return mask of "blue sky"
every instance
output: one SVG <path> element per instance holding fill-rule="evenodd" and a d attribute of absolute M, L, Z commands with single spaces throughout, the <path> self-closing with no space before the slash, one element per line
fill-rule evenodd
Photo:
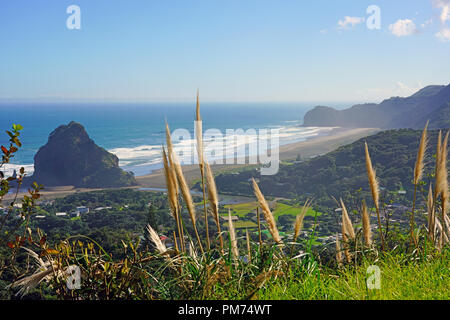
<path fill-rule="evenodd" d="M 450 83 L 450 0 L 343 1 L 231 0 L 135 0 L 131 1 L 113 0 L 42 0 L 38 1 L 18 0 L 0 0 L 0 101 L 190 101 L 195 97 L 196 88 L 200 88 L 203 101 L 258 101 L 335 102 L 380 101 L 391 96 L 407 96 L 425 85 Z M 70 30 L 66 27 L 67 7 L 74 4 L 81 8 L 81 30 Z M 378 5 L 381 11 L 381 30 L 368 30 L 365 20 L 369 17 L 366 10 L 369 5 Z"/>

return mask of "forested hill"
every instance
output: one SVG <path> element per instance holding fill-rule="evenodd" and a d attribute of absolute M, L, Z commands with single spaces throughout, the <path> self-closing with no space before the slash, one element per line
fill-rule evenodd
<path fill-rule="evenodd" d="M 421 134 L 420 130 L 401 129 L 385 131 L 359 140 L 351 144 L 341 147 L 336 150 L 325 155 L 316 157 L 303 162 L 281 165 L 278 174 L 271 176 L 260 176 L 256 170 L 247 171 L 239 174 L 221 174 L 216 179 L 220 192 L 247 194 L 252 194 L 251 184 L 248 180 L 252 177 L 260 179 L 260 186 L 264 194 L 268 195 L 295 198 L 314 197 L 317 201 L 321 200 L 330 204 L 331 196 L 344 197 L 355 193 L 359 188 L 368 191 L 369 189 L 365 165 L 364 141 L 367 141 L 373 164 L 375 168 L 380 181 L 380 186 L 386 190 L 397 191 L 403 188 L 407 191 L 407 197 L 412 194 L 412 179 L 415 160 Z M 424 179 L 428 182 L 429 178 L 427 174 L 432 173 L 434 166 L 434 157 L 438 131 L 429 131 L 429 143 L 427 152 Z"/>
<path fill-rule="evenodd" d="M 378 104 L 372 103 L 355 105 L 350 108 L 342 110 L 338 110 L 328 107 L 322 106 L 318 106 L 306 113 L 304 117 L 304 126 L 329 126 L 352 127 L 372 127 L 389 129 L 398 128 L 411 128 L 416 129 L 423 128 L 427 120 L 430 120 L 430 129 L 446 128 L 450 127 L 450 85 L 444 86 L 433 85 L 425 87 L 409 97 L 394 97 L 385 100 Z"/>

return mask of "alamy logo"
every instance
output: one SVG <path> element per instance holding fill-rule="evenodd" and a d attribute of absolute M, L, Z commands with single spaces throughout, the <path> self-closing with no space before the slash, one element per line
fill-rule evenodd
<path fill-rule="evenodd" d="M 261 175 L 273 175 L 277 173 L 279 168 L 279 129 L 249 129 L 245 130 L 241 129 L 226 129 L 225 134 L 219 129 L 212 128 L 206 130 L 203 134 L 202 138 L 203 142 L 203 153 L 205 158 L 211 164 L 257 164 L 261 165 L 260 171 Z M 197 141 L 196 136 L 192 137 L 190 130 L 180 128 L 173 131 L 171 134 L 174 145 L 174 151 L 180 161 L 180 164 L 187 165 L 198 163 Z"/>
<path fill-rule="evenodd" d="M 367 8 L 366 13 L 371 15 L 366 19 L 366 25 L 369 30 L 377 30 L 381 29 L 381 10 L 379 6 L 375 5 L 371 5 Z"/>
<path fill-rule="evenodd" d="M 381 272 L 379 267 L 375 265 L 372 265 L 368 267 L 366 271 L 367 279 L 366 283 L 369 290 L 377 289 L 381 289 Z"/>
<path fill-rule="evenodd" d="M 66 285 L 69 290 L 73 290 L 80 289 L 81 287 L 81 271 L 79 267 L 75 265 L 72 265 L 67 268 L 66 272 L 68 276 L 66 280 Z"/>
<path fill-rule="evenodd" d="M 66 25 L 69 30 L 74 30 L 74 29 L 78 30 L 81 29 L 81 11 L 79 6 L 75 5 L 69 5 L 71 6 L 67 7 L 66 13 L 71 15 L 67 18 L 66 23 Z"/>

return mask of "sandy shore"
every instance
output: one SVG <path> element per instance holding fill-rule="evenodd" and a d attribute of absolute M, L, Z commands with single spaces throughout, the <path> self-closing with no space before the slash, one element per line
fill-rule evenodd
<path fill-rule="evenodd" d="M 279 150 L 280 154 L 280 160 L 289 160 L 296 159 L 299 153 L 303 159 L 327 153 L 334 150 L 340 146 L 351 143 L 363 137 L 375 134 L 380 129 L 368 128 L 359 128 L 351 129 L 337 128 L 328 135 L 308 139 L 308 140 L 281 146 Z M 165 179 L 162 170 L 156 170 L 148 175 L 135 177 L 139 185 L 133 188 L 165 188 Z M 42 199 L 50 199 L 59 197 L 63 197 L 70 194 L 89 191 L 102 190 L 102 189 L 75 188 L 72 186 L 62 186 L 60 187 L 49 187 L 42 191 Z M 198 165 L 184 165 L 183 170 L 187 180 L 190 184 L 200 179 Z M 233 165 L 227 164 L 221 165 L 213 165 L 212 168 L 215 174 L 227 171 L 236 170 L 249 165 L 245 164 Z M 10 194 L 3 199 L 8 200 L 15 196 Z"/>

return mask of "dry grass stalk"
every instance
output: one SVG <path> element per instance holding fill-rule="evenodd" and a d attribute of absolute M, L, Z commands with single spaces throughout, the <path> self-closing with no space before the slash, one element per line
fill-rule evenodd
<path fill-rule="evenodd" d="M 435 228 L 433 228 L 434 236 L 432 240 L 435 241 L 436 239 L 435 240 L 436 234 L 435 236 L 436 228 L 436 215 L 438 202 L 439 192 L 439 187 L 441 184 L 440 180 L 442 176 L 440 175 L 439 175 L 441 164 L 441 155 L 442 149 L 441 151 L 442 143 L 442 134 L 441 130 L 439 130 L 438 135 L 436 151 L 435 173 L 435 186 L 433 200 L 433 207 L 434 219 L 433 221 L 435 225 Z"/>
<path fill-rule="evenodd" d="M 342 211 L 342 236 L 344 252 L 347 262 L 350 263 L 352 259 L 352 256 L 349 250 L 349 237 L 354 240 L 355 236 L 354 231 L 345 206 L 342 200 L 343 199 L 340 199 Z"/>
<path fill-rule="evenodd" d="M 441 163 L 440 159 L 442 143 L 442 134 L 441 130 L 439 130 L 438 137 L 437 145 L 436 150 L 436 175 L 439 170 Z M 437 187 L 436 185 L 435 187 Z"/>
<path fill-rule="evenodd" d="M 418 244 L 414 235 L 414 231 L 415 225 L 414 218 L 416 201 L 417 187 L 419 182 L 422 177 L 423 173 L 424 165 L 424 161 L 427 143 L 427 134 L 428 120 L 423 131 L 420 142 L 415 165 L 414 170 L 414 188 L 413 203 L 410 220 L 410 236 L 417 248 Z"/>
<path fill-rule="evenodd" d="M 196 217 L 195 206 L 187 183 L 185 178 L 180 164 L 176 154 L 174 152 L 170 134 L 170 130 L 166 122 L 166 138 L 168 147 L 169 159 L 172 159 L 173 166 L 175 171 L 179 186 L 187 208 L 196 236 L 198 242 L 202 253 L 204 252 L 203 247 L 201 243 L 200 237 L 199 237 L 196 225 Z"/>
<path fill-rule="evenodd" d="M 209 206 L 218 230 L 220 245 L 222 251 L 223 249 L 223 240 L 221 232 L 220 222 L 219 215 L 219 203 L 217 189 L 214 177 L 211 169 L 209 163 L 205 162 L 206 173 L 206 177 L 208 196 Z"/>
<path fill-rule="evenodd" d="M 384 250 L 384 237 L 383 237 L 381 221 L 379 206 L 379 187 L 378 182 L 376 177 L 376 173 L 372 165 L 372 164 L 368 148 L 367 142 L 365 142 L 365 156 L 366 168 L 370 187 L 377 214 L 378 226 L 380 237 L 382 250 Z"/>
<path fill-rule="evenodd" d="M 442 245 L 443 243 L 441 241 L 445 242 L 444 243 L 449 241 L 448 235 L 447 234 L 443 229 L 441 222 L 438 220 L 436 220 L 436 230 L 439 232 L 440 236 L 440 242 L 438 243 L 441 247 L 442 249 Z"/>
<path fill-rule="evenodd" d="M 365 148 L 366 164 L 366 168 L 367 172 L 373 200 L 376 207 L 377 209 L 379 206 L 379 185 L 376 177 L 376 173 L 372 165 L 371 159 L 369 154 L 367 142 L 365 142 Z"/>
<path fill-rule="evenodd" d="M 293 241 L 295 242 L 299 235 L 302 229 L 303 225 L 304 217 L 305 217 L 307 212 L 309 209 L 309 200 L 306 200 L 306 201 L 300 213 L 297 215 L 296 220 L 294 226 L 294 234 Z"/>
<path fill-rule="evenodd" d="M 148 224 L 146 228 L 146 230 L 148 234 L 149 237 L 154 244 L 156 248 L 160 254 L 164 254 L 167 252 L 167 248 L 166 247 L 162 242 L 156 231 Z"/>
<path fill-rule="evenodd" d="M 168 174 L 173 184 L 173 188 L 175 191 L 176 205 L 176 209 L 178 220 L 178 224 L 177 228 L 179 228 L 180 239 L 180 243 L 181 251 L 185 252 L 186 248 L 184 238 L 184 233 L 181 213 L 181 209 L 179 201 L 179 186 L 175 169 L 175 162 L 174 157 L 176 157 L 175 153 L 173 149 L 173 146 L 171 138 L 170 130 L 167 121 L 166 124 L 166 141 L 168 154 L 167 152 L 167 158 L 169 162 L 168 166 L 169 170 L 168 169 Z"/>
<path fill-rule="evenodd" d="M 449 219 L 448 215 L 446 215 L 444 216 L 447 228 L 447 233 L 450 237 L 450 217 Z"/>
<path fill-rule="evenodd" d="M 362 206 L 362 222 L 363 232 L 364 236 L 365 244 L 370 247 L 372 243 L 372 236 L 370 223 L 370 219 L 365 201 L 363 199 Z"/>
<path fill-rule="evenodd" d="M 219 215 L 219 203 L 216 184 L 215 181 L 212 171 L 209 164 L 205 162 L 206 173 L 206 177 L 208 196 L 209 205 L 212 213 L 212 215 L 218 227 L 220 226 Z"/>
<path fill-rule="evenodd" d="M 346 257 L 347 262 L 350 263 L 352 258 L 351 254 L 349 250 L 349 242 L 348 235 L 347 237 L 348 232 L 346 229 L 346 228 L 345 224 L 342 224 L 342 234 L 343 246 L 344 250 L 343 250 Z"/>
<path fill-rule="evenodd" d="M 342 266 L 343 262 L 342 250 L 341 247 L 340 243 L 339 236 L 340 235 L 336 234 L 336 259 L 338 266 Z"/>
<path fill-rule="evenodd" d="M 176 178 L 175 167 L 175 163 L 174 156 L 176 156 L 174 151 L 173 144 L 171 138 L 170 130 L 167 121 L 166 124 L 166 141 L 168 154 L 168 158 L 170 166 L 172 173 L 175 178 L 176 179 L 174 179 L 177 192 L 178 192 L 179 188 L 177 179 Z"/>
<path fill-rule="evenodd" d="M 280 243 L 281 243 L 281 239 L 277 228 L 275 220 L 267 202 L 264 197 L 259 188 L 255 180 L 252 178 L 253 187 L 255 195 L 257 198 L 260 206 L 263 212 L 264 217 L 268 225 L 268 228 L 275 242 Z"/>
<path fill-rule="evenodd" d="M 36 271 L 32 275 L 21 278 L 14 282 L 6 286 L 6 289 L 15 288 L 21 287 L 20 289 L 16 294 L 16 296 L 24 296 L 34 289 L 43 281 L 47 281 L 54 277 L 61 278 L 67 274 L 60 269 L 60 264 L 48 257 L 45 263 L 40 256 L 35 252 L 25 247 L 20 247 L 27 251 L 28 255 L 32 258 L 35 263 L 37 267 Z"/>
<path fill-rule="evenodd" d="M 248 259 L 250 263 L 252 258 L 251 251 L 251 245 L 249 233 L 247 227 L 246 230 L 246 241 L 247 245 Z"/>
<path fill-rule="evenodd" d="M 180 251 L 178 246 L 176 233 L 177 232 L 173 231 L 174 243 L 175 249 L 178 254 Z"/>
<path fill-rule="evenodd" d="M 231 212 L 229 208 L 228 213 L 228 227 L 230 236 L 231 250 L 235 260 L 239 257 L 239 253 L 237 245 L 237 241 L 235 231 L 233 222 L 231 216 Z"/>
<path fill-rule="evenodd" d="M 446 233 L 447 227 L 445 218 L 447 213 L 449 193 L 448 178 L 447 161 L 448 149 L 447 151 L 448 139 L 450 131 L 448 131 L 442 143 L 440 155 L 440 163 L 439 170 L 437 173 L 437 177 L 439 177 L 439 184 L 437 187 L 437 192 L 441 197 L 441 214 L 442 232 L 444 236 L 441 236 L 441 248 L 448 240 Z M 438 181 L 435 182 L 438 183 Z"/>
<path fill-rule="evenodd" d="M 417 157 L 414 170 L 414 184 L 417 185 L 423 175 L 424 164 L 424 160 L 427 146 L 427 130 L 428 124 L 428 120 L 423 130 L 421 138 L 417 155 Z"/>
<path fill-rule="evenodd" d="M 196 145 L 198 157 L 198 162 L 200 170 L 203 196 L 204 216 L 205 228 L 207 249 L 210 250 L 209 227 L 207 217 L 206 193 L 205 188 L 205 183 L 204 160 L 203 141 L 202 122 L 200 114 L 199 92 L 197 91 L 196 115 L 195 128 L 195 133 L 197 145 Z"/>
<path fill-rule="evenodd" d="M 448 200 L 448 194 L 449 190 L 448 185 L 448 181 L 447 160 L 448 150 L 447 148 L 449 135 L 450 131 L 448 131 L 442 143 L 441 148 L 439 154 L 439 165 L 437 169 L 436 176 L 437 182 L 436 188 L 438 195 L 445 196 Z"/>
<path fill-rule="evenodd" d="M 164 172 L 166 183 L 168 194 L 169 205 L 173 216 L 176 221 L 178 221 L 177 213 L 178 209 L 178 203 L 176 186 L 174 181 L 175 179 L 172 174 L 169 165 L 165 149 L 163 146 L 162 148 L 163 164 L 164 168 Z"/>
<path fill-rule="evenodd" d="M 203 145 L 202 122 L 200 112 L 199 95 L 197 91 L 196 117 L 195 126 L 195 131 L 197 146 L 198 162 L 200 167 L 203 167 L 204 160 Z"/>
<path fill-rule="evenodd" d="M 164 171 L 166 182 L 169 203 L 170 209 L 174 218 L 175 219 L 180 240 L 180 246 L 183 252 L 184 244 L 182 243 L 183 239 L 183 234 L 181 228 L 182 228 L 181 224 L 180 217 L 178 210 L 179 206 L 178 199 L 178 193 L 175 172 L 170 167 L 168 161 L 167 155 L 164 147 L 162 147 L 162 153 L 163 159 Z"/>
<path fill-rule="evenodd" d="M 341 206 L 342 210 L 342 224 L 345 232 L 345 236 L 349 237 L 352 240 L 354 240 L 356 236 L 355 235 L 354 229 L 346 208 L 344 203 L 342 199 L 340 199 Z"/>
<path fill-rule="evenodd" d="M 31 290 L 37 287 L 41 282 L 46 280 L 50 278 L 53 272 L 52 267 L 41 271 L 38 271 L 31 275 L 18 280 L 10 285 L 11 288 L 20 287 L 22 288 L 17 292 L 16 296 L 17 295 L 25 296 Z"/>
<path fill-rule="evenodd" d="M 182 195 L 185 201 L 193 226 L 194 225 L 195 227 L 196 223 L 196 217 L 195 206 L 191 195 L 190 190 L 183 174 L 181 166 L 177 160 L 175 163 L 175 170 L 180 187 Z"/>
<path fill-rule="evenodd" d="M 428 234 L 428 238 L 432 241 L 434 241 L 435 235 L 435 210 L 433 200 L 433 195 L 432 186 L 430 182 L 429 189 L 427 200 L 427 208 Z"/>
<path fill-rule="evenodd" d="M 197 252 L 196 252 L 194 243 L 193 243 L 191 239 L 189 242 L 189 254 L 193 259 L 193 261 L 197 263 Z"/>

